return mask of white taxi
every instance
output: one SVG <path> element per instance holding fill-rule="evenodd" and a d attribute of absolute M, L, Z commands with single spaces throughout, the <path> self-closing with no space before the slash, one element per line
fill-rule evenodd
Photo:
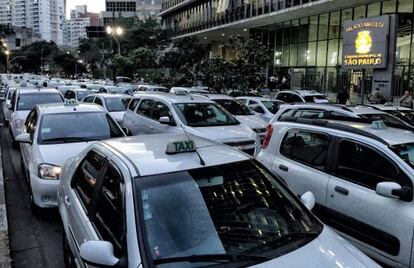
<path fill-rule="evenodd" d="M 30 112 L 24 125 L 21 134 L 17 136 L 16 140 L 21 143 L 21 155 L 23 168 L 30 185 L 31 206 L 35 213 L 40 208 L 56 207 L 57 203 L 57 189 L 59 182 L 61 167 L 66 160 L 80 152 L 94 141 L 111 138 L 122 137 L 125 135 L 119 125 L 113 120 L 109 114 L 100 107 L 95 105 L 71 103 L 57 104 L 39 105 Z"/>
<path fill-rule="evenodd" d="M 64 229 L 64 258 L 67 267 L 199 267 L 204 266 L 237 267 L 354 267 L 380 267 L 370 259 L 323 224 L 309 212 L 314 203 L 313 195 L 309 192 L 302 196 L 302 202 L 290 191 L 282 181 L 257 162 L 245 154 L 229 147 L 198 137 L 182 134 L 160 134 L 96 142 L 64 165 L 59 190 L 59 209 Z"/>
<path fill-rule="evenodd" d="M 93 94 L 89 95 L 82 100 L 82 102 L 89 103 L 94 103 L 101 106 L 120 124 L 122 123 L 125 111 L 128 104 L 131 98 L 131 95 L 119 94 L 109 94 L 102 93 L 98 94 Z"/>
<path fill-rule="evenodd" d="M 242 124 L 232 115 L 215 102 L 203 96 L 188 94 L 184 91 L 178 91 L 174 94 L 164 93 L 145 93 L 135 94 L 131 100 L 125 114 L 122 125 L 133 135 L 146 134 L 175 133 L 181 133 L 184 131 L 202 137 L 232 146 L 252 155 L 258 152 L 260 145 L 260 140 L 258 135 L 250 128 Z"/>

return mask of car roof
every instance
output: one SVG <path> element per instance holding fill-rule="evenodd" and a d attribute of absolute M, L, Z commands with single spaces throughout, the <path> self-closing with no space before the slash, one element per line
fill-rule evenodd
<path fill-rule="evenodd" d="M 186 140 L 190 137 L 199 149 L 197 151 L 207 166 L 213 166 L 246 160 L 250 159 L 250 157 L 230 147 L 205 139 L 198 137 L 192 135 L 188 136 L 184 134 L 155 134 L 151 135 L 143 135 L 125 138 L 108 140 L 102 142 L 117 151 L 129 160 L 133 164 L 137 167 L 140 176 L 146 176 L 199 168 L 204 167 L 200 163 L 200 159 L 196 152 L 191 152 L 175 154 L 167 154 L 166 149 L 169 142 L 174 141 L 181 141 Z"/>
<path fill-rule="evenodd" d="M 302 96 L 313 96 L 318 95 L 323 96 L 323 94 L 318 92 L 319 91 L 313 90 L 283 90 L 285 91 L 280 91 L 279 94 L 282 93 L 296 93 Z"/>
<path fill-rule="evenodd" d="M 237 99 L 233 97 L 225 94 L 201 94 L 201 95 L 206 97 L 212 100 L 221 100 L 226 99 L 231 100 L 235 100 Z"/>
<path fill-rule="evenodd" d="M 165 86 L 157 85 L 138 85 L 138 87 L 154 88 L 165 88 L 166 90 L 166 87 Z"/>
<path fill-rule="evenodd" d="M 386 142 L 391 145 L 394 145 L 408 143 L 414 143 L 414 135 L 413 131 L 403 129 L 388 127 L 384 129 L 379 129 L 373 128 L 371 124 L 353 122 L 341 121 L 333 121 L 333 122 L 345 125 L 365 131 L 378 137 Z"/>
<path fill-rule="evenodd" d="M 358 105 L 356 106 L 348 106 L 349 109 L 354 113 L 358 115 L 371 114 L 387 114 L 384 112 L 379 110 L 372 107 L 362 105 Z"/>
<path fill-rule="evenodd" d="M 150 93 L 140 93 L 134 95 L 134 98 L 141 98 L 145 97 L 149 98 L 162 100 L 166 102 L 173 103 L 213 103 L 213 101 L 208 99 L 208 98 L 198 94 L 177 95 L 172 93 L 156 93 L 158 94 Z"/>
<path fill-rule="evenodd" d="M 99 93 L 97 94 L 92 94 L 88 96 L 90 96 L 94 95 L 99 96 L 105 99 L 108 98 L 118 98 L 125 97 L 125 98 L 127 97 L 132 98 L 132 96 L 125 94 L 111 94 L 103 93 Z"/>
<path fill-rule="evenodd" d="M 279 102 L 281 101 L 277 100 L 261 97 L 245 96 L 239 96 L 241 97 L 236 97 L 236 99 L 243 99 L 257 101 L 270 101 Z"/>
<path fill-rule="evenodd" d="M 299 102 L 301 103 L 297 103 L 287 104 L 281 105 L 281 109 L 298 109 L 302 108 L 315 109 L 319 109 L 323 110 L 330 111 L 338 110 L 346 112 L 353 113 L 354 112 L 345 105 L 335 104 L 330 103 L 325 104 L 321 103 L 305 103 Z"/>
<path fill-rule="evenodd" d="M 101 106 L 94 104 L 84 103 L 70 104 L 66 104 L 62 102 L 63 103 L 57 103 L 45 104 L 37 105 L 38 108 L 40 113 L 47 114 L 65 113 L 74 112 L 72 113 L 79 112 L 105 112 L 103 108 Z"/>
<path fill-rule="evenodd" d="M 57 89 L 53 88 L 19 88 L 19 94 L 24 94 L 37 93 L 41 94 L 50 93 L 60 93 Z"/>

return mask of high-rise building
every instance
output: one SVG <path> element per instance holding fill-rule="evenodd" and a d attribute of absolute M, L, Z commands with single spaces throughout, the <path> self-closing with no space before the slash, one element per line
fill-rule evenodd
<path fill-rule="evenodd" d="M 63 41 L 62 30 L 62 25 L 64 18 L 64 0 L 35 0 L 37 1 L 29 0 L 0 0 L 0 24 L 31 28 L 35 34 L 39 34 L 42 39 L 48 41 L 54 41 L 56 44 L 61 45 Z"/>
<path fill-rule="evenodd" d="M 63 40 L 64 46 L 70 49 L 76 49 L 79 45 L 80 40 L 87 38 L 87 36 L 86 27 L 90 26 L 90 20 L 89 16 L 84 18 L 77 18 L 66 20 L 63 24 Z"/>
<path fill-rule="evenodd" d="M 161 0 L 106 0 L 106 8 L 102 15 L 103 24 L 106 25 L 110 24 L 115 18 L 138 18 L 142 20 L 151 16 L 156 16 L 160 12 L 161 8 Z"/>

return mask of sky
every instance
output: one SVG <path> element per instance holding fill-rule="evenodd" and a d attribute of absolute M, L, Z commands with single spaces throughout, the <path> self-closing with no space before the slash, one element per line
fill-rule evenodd
<path fill-rule="evenodd" d="M 105 8 L 105 0 L 66 0 L 67 4 L 66 11 L 66 17 L 70 17 L 70 10 L 75 8 L 76 5 L 87 5 L 88 7 L 88 11 L 93 12 L 99 12 L 104 10 Z"/>

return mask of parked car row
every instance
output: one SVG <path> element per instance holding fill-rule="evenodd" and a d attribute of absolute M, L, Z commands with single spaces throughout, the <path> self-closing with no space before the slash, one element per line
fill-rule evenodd
<path fill-rule="evenodd" d="M 285 102 L 258 97 L 234 97 L 206 92 L 202 88 L 192 91 L 177 87 L 172 94 L 161 90 L 142 90 L 134 95 L 103 93 L 91 88 L 78 102 L 77 88 L 67 88 L 65 93 L 57 89 L 41 88 L 25 88 L 16 86 L 6 110 L 10 112 L 10 128 L 15 141 L 19 142 L 23 166 L 30 188 L 30 196 L 33 212 L 38 214 L 43 208 L 58 207 L 64 228 L 63 247 L 66 267 L 153 267 L 157 266 L 180 267 L 220 266 L 228 267 L 379 267 L 369 256 L 382 264 L 397 267 L 414 267 L 412 259 L 414 222 L 411 218 L 414 175 L 414 133 L 408 116 L 396 115 L 403 110 L 382 106 L 362 106 L 350 107 L 328 104 L 313 92 L 303 96 L 302 104 Z M 4 97 L 6 104 L 12 86 L 7 86 Z M 74 97 L 65 95 L 76 89 Z M 413 112 L 404 110 L 404 115 Z"/>

